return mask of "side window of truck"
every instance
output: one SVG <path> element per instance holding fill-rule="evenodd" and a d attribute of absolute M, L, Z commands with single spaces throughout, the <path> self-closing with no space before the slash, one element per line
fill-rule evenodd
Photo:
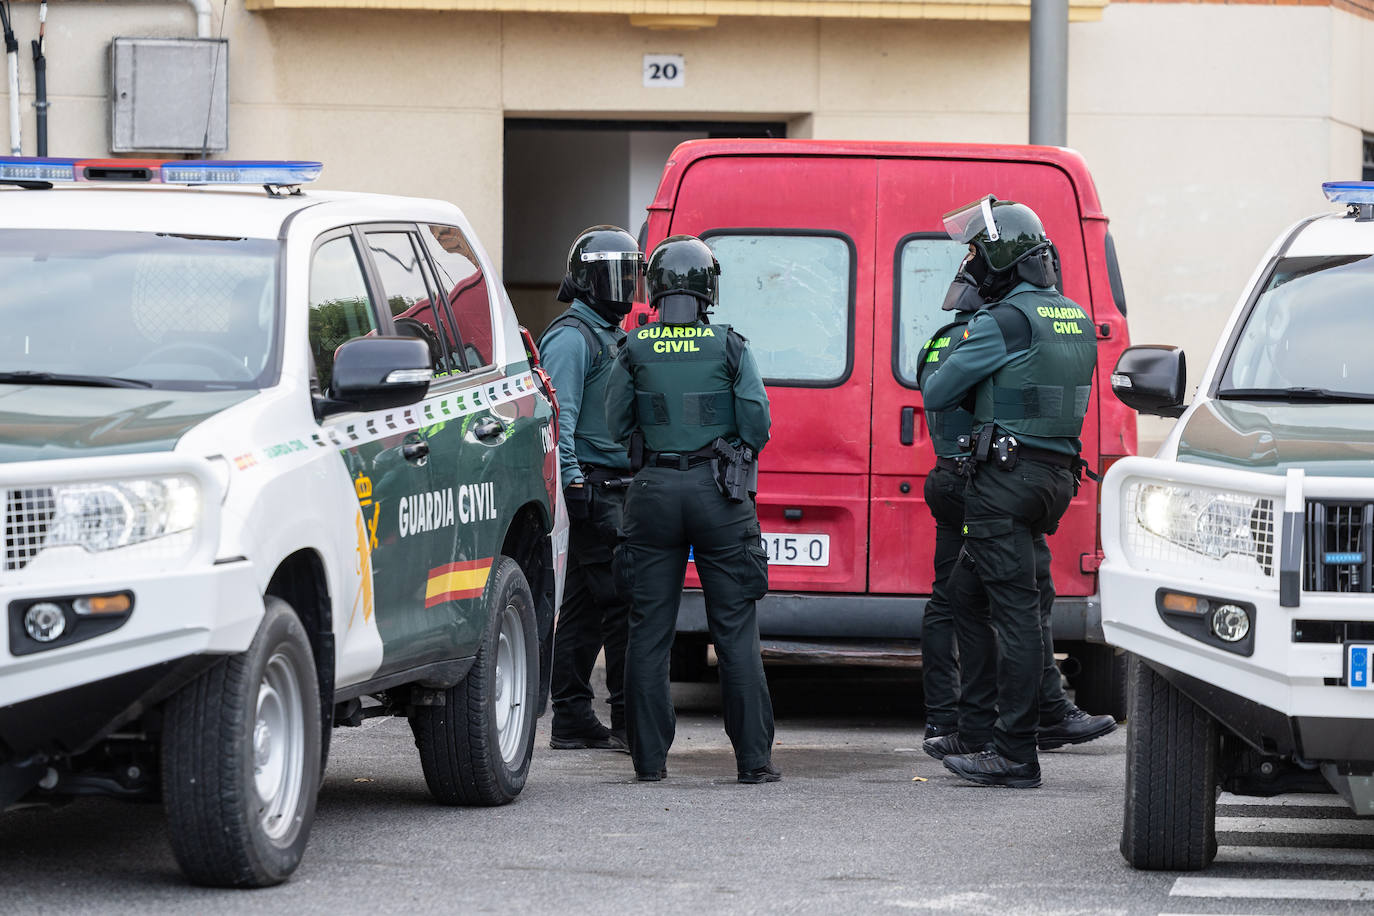
<path fill-rule="evenodd" d="M 895 376 L 902 384 L 913 388 L 917 387 L 917 360 L 923 345 L 933 333 L 951 320 L 952 314 L 941 309 L 947 290 L 968 250 L 967 246 L 953 241 L 943 234 L 916 234 L 905 237 L 898 245 L 894 272 L 895 328 L 893 367 Z"/>
<path fill-rule="evenodd" d="M 461 231 L 457 227 L 430 225 L 422 229 L 421 236 L 437 272 L 439 285 L 455 322 L 468 370 L 489 365 L 493 362 L 492 350 L 493 330 L 488 285 L 475 253 Z"/>
<path fill-rule="evenodd" d="M 321 392 L 327 394 L 330 388 L 334 355 L 338 347 L 349 340 L 376 332 L 377 324 L 362 267 L 351 236 L 337 236 L 321 244 L 312 257 L 309 296 L 309 340 Z"/>
<path fill-rule="evenodd" d="M 424 340 L 430 348 L 433 369 L 437 379 L 463 369 L 457 360 L 452 358 L 435 314 L 434 299 L 425 277 L 420 256 L 409 231 L 367 231 L 365 239 L 391 313 L 396 333 Z"/>
<path fill-rule="evenodd" d="M 767 384 L 821 387 L 840 384 L 848 376 L 851 365 L 855 262 L 853 243 L 842 235 L 792 231 L 740 230 L 704 234 L 703 238 L 720 262 L 720 302 L 711 320 L 731 325 L 750 340 L 751 349 Z"/>

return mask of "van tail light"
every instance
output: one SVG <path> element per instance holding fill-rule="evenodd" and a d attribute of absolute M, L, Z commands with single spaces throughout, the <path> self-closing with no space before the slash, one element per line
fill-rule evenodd
<path fill-rule="evenodd" d="M 560 409 L 556 396 L 556 390 L 547 371 L 542 367 L 538 350 L 530 331 L 522 325 L 519 329 L 531 370 L 537 384 L 552 406 L 554 413 L 554 427 L 553 431 L 555 442 L 558 438 Z"/>

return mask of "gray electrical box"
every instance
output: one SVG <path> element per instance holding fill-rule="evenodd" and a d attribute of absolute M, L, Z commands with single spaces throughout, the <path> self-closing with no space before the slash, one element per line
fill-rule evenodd
<path fill-rule="evenodd" d="M 228 147 L 228 39 L 115 38 L 110 45 L 111 81 L 111 150 L 115 152 L 224 152 Z"/>

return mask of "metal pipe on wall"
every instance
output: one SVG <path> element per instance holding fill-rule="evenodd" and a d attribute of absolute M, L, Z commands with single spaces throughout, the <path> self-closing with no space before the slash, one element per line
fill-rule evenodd
<path fill-rule="evenodd" d="M 1068 0 L 1031 0 L 1029 90 L 1029 143 L 1064 147 L 1067 143 Z"/>
<path fill-rule="evenodd" d="M 212 34 L 211 7 L 210 0 L 187 0 L 195 12 L 196 16 L 196 34 L 198 38 L 210 38 Z"/>

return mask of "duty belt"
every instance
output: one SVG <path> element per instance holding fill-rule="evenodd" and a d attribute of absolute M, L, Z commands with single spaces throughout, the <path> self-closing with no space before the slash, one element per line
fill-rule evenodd
<path fill-rule="evenodd" d="M 954 457 L 956 458 L 937 457 L 935 466 L 940 469 L 957 473 L 962 473 L 962 468 L 965 462 L 969 461 L 969 456 Z"/>
<path fill-rule="evenodd" d="M 1080 460 L 1076 455 L 1072 456 L 1063 453 L 1021 445 L 1018 452 L 1019 457 L 1072 470 L 1078 466 Z"/>
<path fill-rule="evenodd" d="M 709 463 L 717 457 L 715 452 L 710 445 L 689 453 L 665 452 L 649 452 L 646 456 L 645 465 L 655 467 L 670 467 L 683 470 Z"/>

